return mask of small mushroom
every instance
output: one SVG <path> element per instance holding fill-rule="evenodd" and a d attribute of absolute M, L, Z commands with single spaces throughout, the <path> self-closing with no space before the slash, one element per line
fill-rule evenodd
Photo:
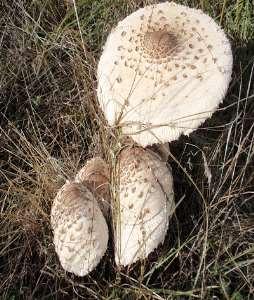
<path fill-rule="evenodd" d="M 140 259 L 146 258 L 159 244 L 163 242 L 167 232 L 170 217 L 174 211 L 175 206 L 174 200 L 172 176 L 166 164 L 154 153 L 139 147 L 127 147 L 121 151 L 118 161 L 119 179 L 119 196 L 118 203 L 115 214 L 116 218 L 115 243 L 115 258 L 116 264 L 125 266 L 133 263 Z"/>
<path fill-rule="evenodd" d="M 199 127 L 213 113 L 225 96 L 231 78 L 232 66 L 232 55 L 230 43 L 222 29 L 207 15 L 200 10 L 190 8 L 170 2 L 166 2 L 142 8 L 128 16 L 117 25 L 111 33 L 108 38 L 98 65 L 98 99 L 110 125 L 118 125 L 126 135 L 131 135 L 135 141 L 143 146 L 175 140 L 182 134 L 188 134 Z"/>
<path fill-rule="evenodd" d="M 110 195 L 109 186 L 110 174 L 109 167 L 103 159 L 99 157 L 95 157 L 87 161 L 83 168 L 79 171 L 75 178 L 75 181 L 87 185 L 92 192 L 96 195 L 99 205 L 105 217 L 107 218 L 110 205 Z"/>
<path fill-rule="evenodd" d="M 84 184 L 82 184 L 71 182 L 67 182 L 59 191 L 54 199 L 51 211 L 51 223 L 54 234 L 54 243 L 56 252 L 58 255 L 61 265 L 66 271 L 71 272 L 79 276 L 85 276 L 96 267 L 105 253 L 107 248 L 108 238 L 108 228 L 105 220 L 94 196 Z"/>

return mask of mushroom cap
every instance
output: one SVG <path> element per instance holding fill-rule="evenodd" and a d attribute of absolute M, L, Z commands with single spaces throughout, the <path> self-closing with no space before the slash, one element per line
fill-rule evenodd
<path fill-rule="evenodd" d="M 169 219 L 175 209 L 174 201 L 172 176 L 165 162 L 161 161 L 158 156 L 151 152 L 142 148 L 135 147 L 123 149 L 120 155 L 118 164 L 119 170 L 119 201 L 116 213 L 115 248 L 115 258 L 116 264 L 125 266 L 133 263 L 140 259 L 146 258 L 159 244 L 163 242 L 167 232 Z"/>
<path fill-rule="evenodd" d="M 78 173 L 75 178 L 76 182 L 82 183 L 89 187 L 92 192 L 94 192 L 98 199 L 97 198 L 100 208 L 102 209 L 104 216 L 107 216 L 108 214 L 110 203 L 110 194 L 109 187 L 110 173 L 109 168 L 106 162 L 102 158 L 98 157 L 94 157 L 86 162 L 85 164 Z"/>
<path fill-rule="evenodd" d="M 170 152 L 169 143 L 163 143 L 161 144 L 154 144 L 150 146 L 147 146 L 147 149 L 149 149 L 157 154 L 158 154 L 161 159 L 162 160 L 166 162 L 168 161 L 168 159 Z"/>
<path fill-rule="evenodd" d="M 54 233 L 54 243 L 56 252 L 58 255 L 62 266 L 66 271 L 71 272 L 79 276 L 84 276 L 94 269 L 100 261 L 107 249 L 108 237 L 108 230 L 106 222 L 98 205 L 93 195 L 85 185 L 67 182 L 59 191 L 55 197 L 51 211 L 51 223 Z"/>
<path fill-rule="evenodd" d="M 222 29 L 207 15 L 200 10 L 190 8 L 170 2 L 166 2 L 139 9 L 121 21 L 111 33 L 108 38 L 98 65 L 98 99 L 108 121 L 111 126 L 117 125 L 121 127 L 124 134 L 131 135 L 135 141 L 143 146 L 175 140 L 182 134 L 189 134 L 210 117 L 224 97 L 231 79 L 232 65 L 232 54 L 230 44 Z"/>

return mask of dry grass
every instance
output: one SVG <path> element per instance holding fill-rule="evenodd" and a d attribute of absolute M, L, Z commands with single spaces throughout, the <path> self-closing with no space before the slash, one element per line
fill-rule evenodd
<path fill-rule="evenodd" d="M 146 262 L 138 263 L 128 269 L 118 270 L 114 267 L 112 240 L 107 254 L 96 270 L 83 279 L 64 272 L 60 266 L 54 250 L 49 220 L 49 213 L 53 197 L 66 178 L 71 178 L 89 156 L 99 153 L 112 163 L 117 147 L 114 135 L 107 126 L 99 109 L 96 99 L 96 64 L 104 41 L 111 27 L 121 18 L 142 5 L 153 1 L 110 0 L 98 1 L 81 0 L 75 11 L 71 6 L 67 11 L 62 1 L 13 1 L 3 0 L 1 4 L 0 31 L 0 194 L 0 299 L 212 299 L 253 299 L 254 289 L 254 108 L 254 81 L 253 6 L 250 1 L 216 1 L 212 4 L 208 1 L 180 1 L 202 8 L 223 25 L 232 39 L 235 67 L 228 95 L 218 112 L 198 131 L 171 144 L 171 157 L 169 161 L 173 170 L 176 199 L 178 206 L 165 242 Z"/>

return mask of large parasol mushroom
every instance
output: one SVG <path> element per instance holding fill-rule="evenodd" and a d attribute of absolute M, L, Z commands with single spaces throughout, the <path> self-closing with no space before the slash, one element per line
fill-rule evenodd
<path fill-rule="evenodd" d="M 208 16 L 200 10 L 190 8 L 170 2 L 166 2 L 155 5 L 148 6 L 138 10 L 121 21 L 111 33 L 108 38 L 98 65 L 98 99 L 110 125 L 119 126 L 124 134 L 131 135 L 135 141 L 143 146 L 175 140 L 182 134 L 189 134 L 208 118 L 213 113 L 225 96 L 231 78 L 232 64 L 232 56 L 230 44 L 222 29 Z"/>

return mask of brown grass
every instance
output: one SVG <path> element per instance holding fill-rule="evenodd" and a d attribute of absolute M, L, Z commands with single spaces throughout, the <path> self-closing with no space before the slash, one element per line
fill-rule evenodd
<path fill-rule="evenodd" d="M 1 2 L 0 31 L 0 173 L 0 299 L 203 299 L 253 299 L 254 285 L 254 126 L 253 53 L 254 49 L 249 12 L 249 1 L 237 1 L 233 4 L 218 0 L 213 6 L 207 1 L 195 1 L 192 6 L 201 7 L 222 23 L 232 38 L 235 65 L 232 82 L 226 99 L 216 114 L 198 131 L 171 144 L 171 157 L 169 161 L 173 171 L 177 209 L 171 223 L 165 243 L 144 262 L 135 264 L 128 269 L 117 270 L 114 265 L 112 240 L 106 256 L 94 272 L 83 279 L 63 271 L 54 251 L 49 216 L 52 200 L 57 190 L 67 178 L 72 178 L 87 158 L 99 154 L 112 163 L 117 150 L 116 137 L 107 125 L 98 106 L 96 98 L 96 66 L 102 45 L 111 27 L 121 18 L 145 3 L 153 1 L 80 1 L 81 5 L 67 10 L 62 1 L 5 1 Z"/>

